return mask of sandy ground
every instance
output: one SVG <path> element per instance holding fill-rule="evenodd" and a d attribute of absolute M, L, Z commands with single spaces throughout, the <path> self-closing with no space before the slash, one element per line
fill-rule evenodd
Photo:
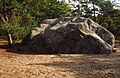
<path fill-rule="evenodd" d="M 4 44 L 1 44 L 0 42 L 0 78 L 120 78 L 120 54 L 119 49 L 117 53 L 113 53 L 109 55 L 104 54 L 104 55 L 86 54 L 63 54 L 47 55 L 49 54 L 44 55 L 26 54 L 22 54 L 14 53 L 9 50 L 6 49 Z M 117 48 L 119 45 L 120 44 L 117 44 Z"/>

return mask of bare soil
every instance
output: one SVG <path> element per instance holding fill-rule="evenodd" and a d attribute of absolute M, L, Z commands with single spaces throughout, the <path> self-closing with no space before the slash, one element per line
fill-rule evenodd
<path fill-rule="evenodd" d="M 116 45 L 117 51 L 118 52 L 107 55 L 105 54 L 99 55 L 101 54 L 57 54 L 53 55 L 47 54 L 20 54 L 16 51 L 13 49 L 8 49 L 8 47 L 2 42 L 0 42 L 0 78 L 120 78 L 120 43 L 117 43 Z"/>

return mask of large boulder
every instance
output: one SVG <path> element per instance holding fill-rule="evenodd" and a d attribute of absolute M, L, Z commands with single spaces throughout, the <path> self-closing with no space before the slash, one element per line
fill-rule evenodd
<path fill-rule="evenodd" d="M 39 26 L 34 28 L 23 40 L 21 44 L 22 44 L 21 50 L 24 52 L 41 53 L 76 53 L 87 53 L 92 54 L 90 53 L 98 54 L 98 53 L 102 54 L 111 53 L 114 46 L 114 39 L 115 41 L 113 34 L 111 33 L 107 30 L 90 19 L 89 18 L 77 17 L 63 17 L 65 18 L 48 19 L 44 20 Z"/>

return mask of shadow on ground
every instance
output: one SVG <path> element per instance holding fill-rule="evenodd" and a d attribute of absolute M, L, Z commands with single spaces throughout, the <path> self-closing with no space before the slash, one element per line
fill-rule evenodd
<path fill-rule="evenodd" d="M 21 47 L 20 43 L 15 43 L 13 48 L 9 47 L 7 44 L 7 42 L 3 42 L 1 43 L 0 41 L 0 49 L 5 49 L 7 53 L 8 52 L 20 54 L 28 54 L 32 55 L 30 54 L 34 55 L 38 54 L 36 55 L 41 54 L 53 54 L 51 53 L 44 53 L 32 52 L 33 53 L 29 52 L 24 52 L 20 51 L 20 47 Z M 116 42 L 115 45 L 115 49 L 116 47 L 119 53 L 120 50 L 120 42 Z M 72 52 L 71 54 L 73 54 Z"/>
<path fill-rule="evenodd" d="M 69 56 L 63 56 L 65 55 L 57 57 L 54 59 L 59 59 L 62 61 L 58 61 L 50 63 L 37 63 L 27 64 L 30 65 L 34 65 L 32 66 L 36 65 L 34 66 L 39 65 L 43 65 L 48 67 L 59 68 L 63 71 L 61 72 L 65 72 L 74 73 L 74 78 L 120 78 L 120 53 L 116 54 L 106 55 L 95 55 L 91 54 L 87 55 L 89 54 L 85 55 L 86 54 L 82 55 L 72 56 L 67 55 Z"/>
<path fill-rule="evenodd" d="M 8 45 L 0 45 L 0 49 L 8 49 L 9 48 Z"/>
<path fill-rule="evenodd" d="M 62 72 L 68 72 L 72 74 L 73 72 L 74 74 L 74 78 L 120 78 L 120 54 L 119 52 L 117 53 L 113 53 L 109 55 L 103 54 L 104 55 L 96 54 L 97 55 L 93 54 L 79 54 L 74 56 L 74 54 L 72 55 L 68 55 L 66 56 L 62 55 L 54 57 L 54 59 L 59 59 L 59 61 L 56 61 L 48 63 L 42 63 L 40 62 L 27 64 L 29 67 L 29 65 L 33 66 L 42 65 L 47 67 L 60 68 L 58 69 Z M 19 51 L 13 48 L 11 49 L 7 47 L 9 46 L 5 45 L 0 45 L 0 49 L 6 49 L 7 52 L 22 54 L 32 54 L 30 53 L 26 53 L 22 52 L 22 53 Z M 120 46 L 119 45 L 118 43 L 116 47 Z M 19 45 L 14 45 L 17 46 L 19 47 Z"/>
<path fill-rule="evenodd" d="M 21 54 L 28 54 L 32 55 L 45 54 L 54 54 L 50 52 L 51 53 L 44 53 L 34 52 L 30 53 L 32 52 L 24 52 L 20 50 L 20 45 L 21 47 L 20 43 L 16 43 L 14 48 L 10 48 L 7 44 L 3 45 L 0 45 L 0 49 L 6 49 L 6 52 L 16 53 Z M 120 42 L 116 42 L 115 44 L 115 48 L 117 48 L 117 52 L 120 52 Z M 73 54 L 72 52 L 71 54 Z"/>

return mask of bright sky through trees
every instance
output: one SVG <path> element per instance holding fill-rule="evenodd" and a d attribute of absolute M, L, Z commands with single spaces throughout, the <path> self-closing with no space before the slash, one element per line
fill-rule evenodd
<path fill-rule="evenodd" d="M 116 7 L 114 7 L 120 9 L 120 0 L 111 0 L 112 2 L 112 3 L 116 4 Z"/>
<path fill-rule="evenodd" d="M 113 4 L 115 4 L 115 7 L 114 8 L 120 9 L 120 0 L 109 0 L 112 1 Z M 75 2 L 72 0 L 57 0 L 59 1 L 63 1 L 67 3 L 69 3 L 69 2 L 75 5 L 78 5 L 78 1 L 76 0 Z M 86 0 L 83 0 L 84 1 Z M 106 0 L 106 1 L 107 1 L 108 0 Z M 82 0 L 81 0 L 81 1 L 82 1 Z"/>
<path fill-rule="evenodd" d="M 120 0 L 109 0 L 116 4 L 120 5 Z M 69 1 L 73 2 L 73 0 L 58 0 L 61 1 L 65 1 L 67 4 Z"/>

